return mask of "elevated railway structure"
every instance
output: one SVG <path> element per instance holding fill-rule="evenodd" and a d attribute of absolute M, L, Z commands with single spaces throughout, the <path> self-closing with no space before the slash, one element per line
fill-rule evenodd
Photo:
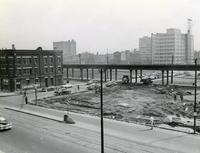
<path fill-rule="evenodd" d="M 105 73 L 104 77 L 105 81 L 107 81 L 107 77 L 109 72 L 110 72 L 110 80 L 111 82 L 113 78 L 112 76 L 114 71 L 115 78 L 113 79 L 117 80 L 118 72 L 118 70 L 128 70 L 130 78 L 134 78 L 135 78 L 135 83 L 137 83 L 138 79 L 138 78 L 142 79 L 142 72 L 145 70 L 151 70 L 160 71 L 161 73 L 162 85 L 167 85 L 170 83 L 172 84 L 174 75 L 173 76 L 173 71 L 200 71 L 200 65 L 156 65 L 123 65 L 101 64 L 63 64 L 63 69 L 66 73 L 66 78 L 69 79 L 69 72 L 71 69 L 72 79 L 74 76 L 74 69 L 79 69 L 80 71 L 80 79 L 83 80 L 83 72 L 85 69 L 86 73 L 86 79 L 89 80 L 89 78 L 93 79 L 94 79 L 94 70 L 96 69 L 98 70 L 103 69 Z M 91 76 L 89 77 L 89 70 L 91 70 Z M 130 83 L 132 83 L 132 79 L 130 79 Z M 164 82 L 165 80 L 166 77 L 166 83 Z M 169 83 L 169 79 L 171 79 L 171 80 Z M 134 77 L 133 76 L 133 71 L 134 73 Z M 139 77 L 138 75 L 139 73 Z"/>

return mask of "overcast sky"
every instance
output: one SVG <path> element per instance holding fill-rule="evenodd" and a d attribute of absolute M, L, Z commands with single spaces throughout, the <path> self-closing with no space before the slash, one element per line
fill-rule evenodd
<path fill-rule="evenodd" d="M 84 52 L 86 51 L 96 53 L 96 52 L 103 53 L 109 52 L 120 51 L 130 49 L 138 48 L 138 42 L 139 38 L 145 35 L 151 36 L 150 33 L 165 32 L 167 28 L 178 28 L 185 33 L 187 29 L 187 18 L 191 18 L 193 21 L 193 32 L 194 36 L 195 50 L 200 50 L 200 0 L 0 0 L 0 48 L 11 48 L 11 44 L 15 44 L 17 49 L 35 49 L 39 46 L 41 46 L 45 49 L 53 49 L 52 42 L 55 41 L 65 41 L 71 39 L 77 40 L 77 52 Z"/>

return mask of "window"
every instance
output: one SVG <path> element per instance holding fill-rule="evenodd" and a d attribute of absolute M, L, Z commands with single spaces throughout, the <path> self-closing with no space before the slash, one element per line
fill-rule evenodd
<path fill-rule="evenodd" d="M 33 73 L 33 70 L 31 68 L 30 70 L 30 75 L 34 74 Z"/>
<path fill-rule="evenodd" d="M 45 73 L 48 73 L 48 68 L 45 68 Z"/>
<path fill-rule="evenodd" d="M 26 64 L 26 60 L 27 59 L 23 58 L 23 64 Z"/>
<path fill-rule="evenodd" d="M 17 58 L 17 64 L 21 64 L 21 58 Z"/>
<path fill-rule="evenodd" d="M 23 69 L 23 74 L 26 75 L 26 69 Z"/>
<path fill-rule="evenodd" d="M 29 64 L 32 64 L 32 58 L 27 59 L 29 60 Z"/>
<path fill-rule="evenodd" d="M 38 83 L 39 82 L 38 78 L 35 78 L 35 83 Z"/>
<path fill-rule="evenodd" d="M 38 74 L 38 68 L 34 68 L 34 73 L 37 74 Z"/>
<path fill-rule="evenodd" d="M 48 60 L 46 56 L 44 59 L 44 64 L 48 64 Z"/>
<path fill-rule="evenodd" d="M 52 65 L 54 61 L 53 57 L 50 57 L 50 62 Z"/>
<path fill-rule="evenodd" d="M 21 75 L 22 72 L 21 69 L 17 69 L 17 75 Z"/>
<path fill-rule="evenodd" d="M 38 58 L 34 58 L 34 64 L 37 65 L 38 63 Z"/>
<path fill-rule="evenodd" d="M 61 57 L 58 57 L 58 64 L 61 64 Z"/>
<path fill-rule="evenodd" d="M 61 73 L 61 69 L 62 71 L 61 67 L 58 67 L 57 72 L 60 73 Z"/>
<path fill-rule="evenodd" d="M 51 67 L 50 70 L 51 73 L 55 72 L 54 71 L 53 67 Z"/>

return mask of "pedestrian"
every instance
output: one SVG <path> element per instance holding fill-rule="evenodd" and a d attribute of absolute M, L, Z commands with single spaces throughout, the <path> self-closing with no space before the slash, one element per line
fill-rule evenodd
<path fill-rule="evenodd" d="M 174 94 L 174 101 L 176 101 L 176 94 Z"/>
<path fill-rule="evenodd" d="M 29 97 L 25 96 L 25 104 L 28 104 L 28 98 Z"/>
<path fill-rule="evenodd" d="M 77 86 L 78 92 L 80 88 L 80 87 L 78 84 Z"/>
<path fill-rule="evenodd" d="M 181 102 L 183 102 L 183 94 L 180 95 Z"/>
<path fill-rule="evenodd" d="M 153 130 L 154 122 L 154 117 L 151 116 L 150 118 L 151 126 L 151 130 Z"/>
<path fill-rule="evenodd" d="M 24 97 L 26 97 L 26 90 L 24 90 Z"/>

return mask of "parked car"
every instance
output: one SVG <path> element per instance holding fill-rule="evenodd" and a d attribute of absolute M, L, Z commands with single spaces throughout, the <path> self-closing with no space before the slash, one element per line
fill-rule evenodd
<path fill-rule="evenodd" d="M 90 85 L 86 88 L 89 90 L 93 90 L 100 89 L 100 85 L 95 83 Z"/>
<path fill-rule="evenodd" d="M 144 78 L 140 80 L 142 81 L 140 82 L 143 82 L 143 84 L 148 85 L 152 83 L 153 82 L 151 78 Z"/>
<path fill-rule="evenodd" d="M 65 89 L 69 88 L 72 88 L 72 84 L 67 83 L 67 84 L 60 86 L 63 88 L 67 88 Z"/>
<path fill-rule="evenodd" d="M 54 90 L 54 94 L 57 96 L 60 95 L 64 95 L 71 94 L 71 90 L 68 90 L 64 88 L 61 88 L 55 91 Z"/>
<path fill-rule="evenodd" d="M 47 92 L 47 88 L 43 88 L 39 91 L 42 92 Z"/>
<path fill-rule="evenodd" d="M 53 86 L 49 86 L 48 88 L 47 86 L 47 91 L 54 91 L 55 89 L 55 87 Z"/>
<path fill-rule="evenodd" d="M 12 127 L 12 123 L 7 121 L 5 117 L 1 116 L 0 117 L 0 131 L 5 130 L 11 129 Z"/>

